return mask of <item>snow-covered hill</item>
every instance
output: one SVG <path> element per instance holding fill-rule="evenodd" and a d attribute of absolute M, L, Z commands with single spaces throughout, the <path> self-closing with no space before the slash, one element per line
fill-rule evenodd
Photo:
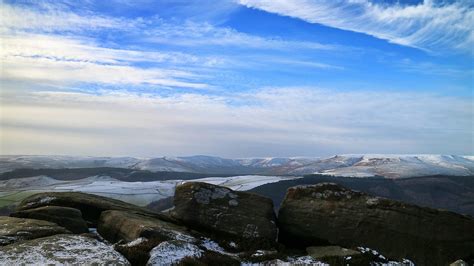
<path fill-rule="evenodd" d="M 64 156 L 0 156 L 0 173 L 22 168 L 77 168 L 112 167 L 153 171 L 190 172 L 216 174 L 254 174 L 277 175 L 300 175 L 316 173 L 331 175 L 352 176 L 359 177 L 382 176 L 389 178 L 401 178 L 405 177 L 444 174 L 442 175 L 474 175 L 474 156 L 442 155 L 339 155 L 326 158 L 262 158 L 228 159 L 217 157 L 200 155 L 201 156 L 147 158 L 117 157 L 86 157 Z"/>
<path fill-rule="evenodd" d="M 474 174 L 474 162 L 473 158 L 451 155 L 365 155 L 360 157 L 354 156 L 345 156 L 345 158 L 359 158 L 359 160 L 354 160 L 352 164 L 347 166 L 324 170 L 323 173 L 331 175 L 364 177 L 377 176 L 383 176 L 387 178 L 398 178 L 418 176 L 437 175 L 448 175 L 465 176 Z"/>

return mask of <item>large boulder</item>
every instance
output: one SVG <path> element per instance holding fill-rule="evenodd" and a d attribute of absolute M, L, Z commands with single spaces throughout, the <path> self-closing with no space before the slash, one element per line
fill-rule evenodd
<path fill-rule="evenodd" d="M 159 214 L 141 207 L 118 200 L 113 199 L 96 195 L 77 192 L 46 192 L 42 193 L 39 193 L 26 198 L 21 202 L 17 208 L 18 211 L 32 209 L 45 206 L 59 206 L 75 208 L 81 211 L 84 219 L 88 222 L 91 227 L 96 226 L 101 213 L 107 210 L 121 210 L 138 212 L 156 216 L 162 219 L 169 220 L 165 215 Z"/>
<path fill-rule="evenodd" d="M 20 211 L 11 214 L 9 215 L 13 217 L 35 219 L 49 221 L 57 224 L 67 229 L 73 233 L 79 234 L 88 232 L 88 228 L 86 222 L 83 220 L 81 212 L 77 209 L 67 207 L 53 206 L 46 206 L 42 207 Z"/>
<path fill-rule="evenodd" d="M 246 245 L 258 245 L 262 246 L 275 244 L 277 234 L 276 220 L 273 208 L 273 203 L 271 199 L 253 193 L 234 191 L 225 187 L 199 182 L 189 182 L 176 187 L 174 202 L 175 207 L 172 213 L 173 217 L 181 221 L 186 225 L 197 230 L 202 230 L 213 234 L 231 238 L 244 245 L 239 245 L 242 249 Z"/>
<path fill-rule="evenodd" d="M 179 239 L 190 242 L 194 239 L 185 227 L 173 224 L 159 219 L 142 214 L 130 212 L 110 210 L 111 211 L 104 211 L 101 215 L 98 224 L 98 231 L 101 236 L 113 243 L 117 242 L 121 240 L 128 242 L 133 241 L 141 237 L 149 239 L 159 239 L 162 241 Z"/>
<path fill-rule="evenodd" d="M 377 250 L 390 257 L 399 260 L 403 258 L 411 259 L 418 265 L 444 265 L 461 258 L 469 257 L 474 255 L 474 220 L 470 217 L 457 214 L 450 212 L 420 207 L 391 200 L 370 196 L 366 194 L 350 190 L 332 183 L 323 183 L 318 185 L 292 187 L 288 190 L 279 212 L 280 240 L 290 245 L 331 244 L 349 247 L 367 247 Z"/>
<path fill-rule="evenodd" d="M 144 265 L 150 260 L 149 264 L 156 265 L 171 265 L 170 260 L 175 262 L 191 255 L 187 254 L 189 246 L 204 256 L 193 258 L 186 258 L 189 260 L 198 260 L 197 265 L 207 265 L 208 260 L 212 260 L 213 265 L 219 265 L 222 261 L 222 265 L 237 264 L 235 258 L 229 257 L 227 252 L 216 243 L 209 239 L 194 231 L 192 232 L 185 227 L 174 224 L 141 214 L 121 211 L 106 211 L 101 214 L 98 226 L 98 231 L 103 237 L 111 242 L 116 243 L 115 248 L 123 255 L 134 265 Z M 195 265 L 197 264 L 188 260 L 188 265 Z M 177 254 L 172 254 L 174 249 Z"/>
<path fill-rule="evenodd" d="M 28 241 L 20 242 L 2 247 L 0 251 L 1 264 L 8 265 L 131 265 L 121 254 L 114 250 L 112 246 L 107 245 L 92 238 L 76 235 L 56 235 Z"/>
<path fill-rule="evenodd" d="M 8 245 L 22 240 L 27 240 L 49 236 L 57 234 L 66 234 L 71 232 L 66 229 L 57 225 L 57 224 L 46 221 L 31 219 L 18 218 L 12 217 L 0 216 L 0 246 Z"/>

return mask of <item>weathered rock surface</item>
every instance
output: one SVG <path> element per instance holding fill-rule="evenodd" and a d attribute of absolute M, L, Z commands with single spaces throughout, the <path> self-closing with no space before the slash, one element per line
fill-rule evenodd
<path fill-rule="evenodd" d="M 237 191 L 233 191 L 225 187 L 204 183 L 196 182 L 190 182 L 177 186 L 174 201 L 175 207 L 171 215 L 189 227 L 213 233 L 232 237 L 248 244 L 267 243 L 274 244 L 277 236 L 277 229 L 275 221 L 275 215 L 273 211 L 273 203 L 270 199 L 251 193 Z"/>
<path fill-rule="evenodd" d="M 157 216 L 169 220 L 166 216 L 156 213 L 141 207 L 118 200 L 95 195 L 77 192 L 45 192 L 43 193 L 35 194 L 23 200 L 18 206 L 17 210 L 24 210 L 47 206 L 58 206 L 69 207 L 78 209 L 82 212 L 82 216 L 91 226 L 95 226 L 102 212 L 108 210 L 119 210 L 139 212 Z"/>
<path fill-rule="evenodd" d="M 119 253 L 110 246 L 89 237 L 74 235 L 56 235 L 23 242 L 15 243 L 1 248 L 0 251 L 1 264 L 10 265 L 62 265 L 66 264 L 71 265 L 130 265 L 128 261 Z"/>
<path fill-rule="evenodd" d="M 10 214 L 11 217 L 26 218 L 35 219 L 49 221 L 54 223 L 67 229 L 73 233 L 79 234 L 88 232 L 88 228 L 86 222 L 83 220 L 81 211 L 77 209 L 73 208 L 56 206 L 46 206 L 42 207 L 20 211 Z"/>
<path fill-rule="evenodd" d="M 313 258 L 318 259 L 319 259 L 327 257 L 342 257 L 360 255 L 362 254 L 359 251 L 343 248 L 339 246 L 314 246 L 306 248 L 307 254 Z"/>
<path fill-rule="evenodd" d="M 113 243 L 123 240 L 129 242 L 142 237 L 149 239 L 159 239 L 162 241 L 178 239 L 192 242 L 194 239 L 185 227 L 177 225 L 152 217 L 141 214 L 130 212 L 110 210 L 111 211 L 104 211 L 101 215 L 98 224 L 98 230 L 99 234 L 109 241 Z"/>
<path fill-rule="evenodd" d="M 449 212 L 420 207 L 391 200 L 373 197 L 363 193 L 352 191 L 335 184 L 324 183 L 319 185 L 293 187 L 288 190 L 279 212 L 280 239 L 284 242 L 295 245 L 302 244 L 308 245 L 314 243 L 318 244 L 327 243 L 349 247 L 355 247 L 360 246 L 373 248 L 394 259 L 409 258 L 418 265 L 445 265 L 460 258 L 474 256 L 474 220 L 469 217 Z"/>
<path fill-rule="evenodd" d="M 27 240 L 49 236 L 57 234 L 66 234 L 71 233 L 66 229 L 57 225 L 57 224 L 46 221 L 31 219 L 18 218 L 12 217 L 0 216 L 0 246 L 8 245 L 22 240 Z"/>

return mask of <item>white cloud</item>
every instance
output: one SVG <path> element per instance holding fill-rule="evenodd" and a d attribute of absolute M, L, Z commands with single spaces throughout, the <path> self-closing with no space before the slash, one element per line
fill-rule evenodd
<path fill-rule="evenodd" d="M 308 0 L 295 0 L 291 1 L 281 0 L 238 0 L 241 4 L 249 7 L 261 9 L 270 12 L 301 19 L 311 23 L 317 23 L 341 29 L 364 33 L 402 45 L 411 46 L 436 52 L 446 50 L 455 50 L 473 53 L 474 41 L 474 10 L 469 2 L 461 0 L 448 3 L 441 1 L 424 0 L 421 4 L 416 5 L 386 4 L 376 3 L 367 0 L 345 1 L 324 0 L 320 1 Z"/>
<path fill-rule="evenodd" d="M 78 38 L 72 38 L 56 36 L 25 34 L 18 35 L 2 35 L 2 50 L 0 54 L 3 69 L 1 77 L 5 79 L 28 80 L 68 84 L 77 82 L 88 83 L 117 84 L 129 84 L 133 85 L 148 84 L 172 87 L 205 88 L 206 84 L 199 82 L 185 81 L 189 79 L 196 79 L 198 75 L 190 72 L 169 68 L 160 68 L 156 67 L 142 68 L 131 65 L 134 61 L 149 61 L 155 63 L 163 62 L 173 64 L 207 64 L 208 60 L 180 53 L 171 53 L 149 52 L 134 50 L 112 49 L 99 47 Z"/>
<path fill-rule="evenodd" d="M 139 95 L 128 93 L 107 92 L 97 95 L 81 93 L 43 92 L 32 95 L 2 100 L 3 153 L 37 153 L 150 156 L 167 154 L 172 155 L 203 153 L 235 157 L 272 155 L 276 156 L 299 155 L 315 155 L 329 153 L 470 153 L 472 149 L 472 103 L 467 99 L 443 97 L 420 93 L 397 93 L 368 91 L 350 92 L 338 92 L 314 88 L 270 88 L 247 93 L 237 93 L 226 96 L 207 96 L 190 93 L 166 97 L 153 95 Z M 82 140 L 75 143 L 74 139 L 87 139 L 90 144 L 85 144 Z"/>

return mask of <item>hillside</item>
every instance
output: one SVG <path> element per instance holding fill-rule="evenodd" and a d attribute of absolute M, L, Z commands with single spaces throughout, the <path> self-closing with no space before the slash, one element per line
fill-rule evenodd
<path fill-rule="evenodd" d="M 26 170 L 19 171 L 16 169 L 67 169 L 66 172 L 72 176 L 77 175 L 82 176 L 80 172 L 94 171 L 111 172 L 119 179 L 123 176 L 133 176 L 137 181 L 156 180 L 151 173 L 162 172 L 172 176 L 171 172 L 178 172 L 181 176 L 185 173 L 200 173 L 218 175 L 239 175 L 246 174 L 269 175 L 292 175 L 323 174 L 337 176 L 360 177 L 367 177 L 382 176 L 388 178 L 404 178 L 416 176 L 442 175 L 465 176 L 474 175 L 474 160 L 472 156 L 445 155 L 338 155 L 326 158 L 303 158 L 299 157 L 281 158 L 262 158 L 230 159 L 208 156 L 166 157 L 153 158 L 111 157 L 42 156 L 0 156 L 0 174 L 17 170 L 15 174 L 8 174 L 6 176 L 25 177 L 33 175 Z M 100 168 L 100 170 L 75 170 L 71 169 Z M 42 174 L 49 175 L 46 170 L 34 173 L 38 175 Z M 60 171 L 53 174 L 64 176 Z"/>

